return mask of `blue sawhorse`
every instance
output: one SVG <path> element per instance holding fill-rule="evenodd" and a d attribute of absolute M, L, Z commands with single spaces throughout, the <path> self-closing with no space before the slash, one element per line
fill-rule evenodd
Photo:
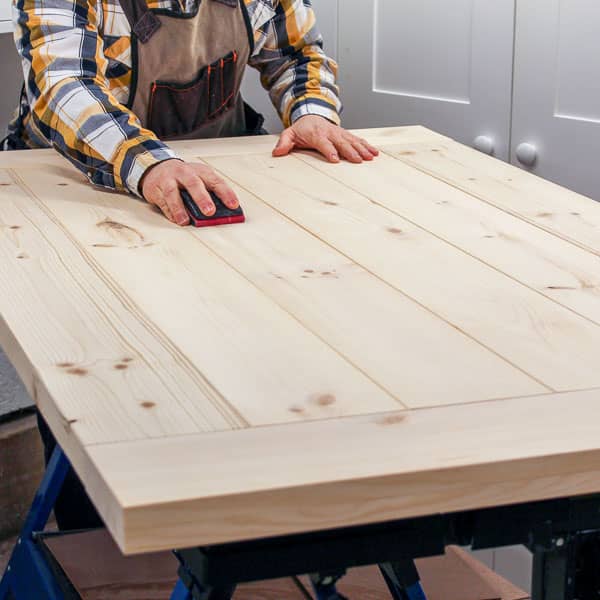
<path fill-rule="evenodd" d="M 45 474 L 37 492 L 0 584 L 0 600 L 67 600 L 36 539 L 37 535 L 44 530 L 71 465 L 61 448 L 57 446 L 47 466 Z M 187 564 L 184 553 L 174 552 L 181 564 L 179 571 L 179 579 L 172 593 L 170 600 L 232 600 L 236 585 L 222 585 L 215 587 L 206 587 Z M 420 585 L 412 560 L 405 563 L 387 563 L 379 566 L 394 600 L 426 600 Z M 344 572 L 336 574 L 317 574 L 310 576 L 316 600 L 345 600 L 337 591 L 336 584 Z M 406 577 L 406 572 L 410 573 L 408 581 Z"/>
<path fill-rule="evenodd" d="M 36 541 L 36 534 L 43 531 L 47 523 L 66 476 L 70 468 L 70 464 L 64 452 L 57 446 L 47 466 L 45 474 L 37 492 L 4 574 L 0 582 L 0 600 L 65 600 L 63 592 Z M 188 600 L 188 590 L 179 581 L 172 595 L 172 600 Z"/>
<path fill-rule="evenodd" d="M 42 599 L 55 600 L 63 600 L 64 596 L 35 540 L 35 534 L 42 531 L 46 525 L 70 466 L 65 454 L 57 447 L 48 464 L 44 477 L 35 497 L 0 584 L 0 600 Z"/>

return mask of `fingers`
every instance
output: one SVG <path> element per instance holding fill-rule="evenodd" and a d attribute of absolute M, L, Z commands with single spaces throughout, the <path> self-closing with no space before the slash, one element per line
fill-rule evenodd
<path fill-rule="evenodd" d="M 179 225 L 188 225 L 190 220 L 181 198 L 181 189 L 187 190 L 194 201 L 204 215 L 211 216 L 215 214 L 216 208 L 208 190 L 215 193 L 229 209 L 235 209 L 239 207 L 239 202 L 235 193 L 223 179 L 209 166 L 201 164 L 187 163 L 173 159 L 156 164 L 149 168 L 143 177 L 140 188 L 143 196 L 148 202 L 157 206 L 169 220 Z"/>
<path fill-rule="evenodd" d="M 355 136 L 351 134 L 348 134 L 350 140 L 354 148 L 360 155 L 363 160 L 370 161 L 379 155 L 379 151 L 375 147 L 368 143 L 365 139 Z"/>
<path fill-rule="evenodd" d="M 365 140 L 354 135 L 348 132 L 344 132 L 337 138 L 336 143 L 343 158 L 353 163 L 359 163 L 363 161 L 372 161 L 375 157 L 379 155 L 379 151 L 371 145 Z"/>
<path fill-rule="evenodd" d="M 239 207 L 239 201 L 235 193 L 227 183 L 213 170 L 211 168 L 204 165 L 193 165 L 199 178 L 201 178 L 207 190 L 214 192 L 223 203 L 230 209 L 235 209 Z"/>
<path fill-rule="evenodd" d="M 281 135 L 277 144 L 272 153 L 274 157 L 279 157 L 288 155 L 293 149 L 295 145 L 294 140 L 294 132 L 290 129 L 286 129 Z"/>
<path fill-rule="evenodd" d="M 340 159 L 341 149 L 340 147 L 335 145 L 328 137 L 323 136 L 316 139 L 314 143 L 315 149 L 323 155 L 329 162 L 334 163 L 338 163 Z"/>
<path fill-rule="evenodd" d="M 368 141 L 362 138 L 358 138 L 363 147 L 364 147 L 371 153 L 373 157 L 375 157 L 379 156 L 379 150 L 368 142 Z"/>
<path fill-rule="evenodd" d="M 208 192 L 205 183 L 202 178 L 193 171 L 189 170 L 180 178 L 179 182 L 180 186 L 186 189 L 202 213 L 207 216 L 211 216 L 217 211 L 213 201 Z"/>
<path fill-rule="evenodd" d="M 335 143 L 341 157 L 350 162 L 357 164 L 363 162 L 363 159 L 361 155 L 355 148 L 352 140 L 344 136 L 340 136 L 336 138 Z"/>
<path fill-rule="evenodd" d="M 175 223 L 181 226 L 187 225 L 189 222 L 189 217 L 184 207 L 181 197 L 179 187 L 176 180 L 170 180 L 164 187 L 159 190 L 162 192 L 162 206 L 158 204 L 169 219 L 168 213 L 171 215 L 170 220 Z M 167 212 L 161 207 L 166 204 Z"/>
<path fill-rule="evenodd" d="M 154 204 L 158 207 L 167 219 L 172 222 L 175 222 L 174 218 L 168 205 L 165 199 L 161 194 L 160 196 Z"/>
<path fill-rule="evenodd" d="M 329 162 L 339 162 L 340 157 L 352 163 L 359 163 L 372 160 L 379 155 L 379 151 L 365 140 L 356 136 L 325 118 L 315 115 L 305 115 L 299 119 L 290 127 L 282 133 L 279 143 L 273 152 L 275 156 L 287 154 L 294 148 L 318 150 Z M 293 140 L 292 146 L 289 141 Z"/>

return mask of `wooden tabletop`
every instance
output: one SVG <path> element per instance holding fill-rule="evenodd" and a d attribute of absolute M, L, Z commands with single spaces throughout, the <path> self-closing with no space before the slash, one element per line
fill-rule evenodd
<path fill-rule="evenodd" d="M 93 189 L 70 165 L 51 150 L 0 153 L 0 341 L 66 451 L 122 551 L 132 553 L 242 540 L 436 513 L 600 491 L 600 205 L 418 126 L 360 132 L 384 152 L 373 164 L 328 164 L 308 152 L 277 160 L 271 157 L 272 137 L 174 143 L 182 158 L 206 161 L 232 183 L 247 214 L 247 224 L 205 229 L 177 228 L 134 197 Z"/>

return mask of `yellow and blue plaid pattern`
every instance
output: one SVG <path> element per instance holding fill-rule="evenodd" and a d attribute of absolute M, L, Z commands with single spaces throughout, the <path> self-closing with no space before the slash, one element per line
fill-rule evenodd
<path fill-rule="evenodd" d="M 138 184 L 146 168 L 159 161 L 174 157 L 173 151 L 150 131 L 142 128 L 136 116 L 124 106 L 127 101 L 132 76 L 131 33 L 128 22 L 118 0 L 13 0 L 16 45 L 23 62 L 26 92 L 20 107 L 24 127 L 22 137 L 26 145 L 32 148 L 52 146 L 83 171 L 95 185 L 138 193 Z M 341 108 L 336 84 L 337 64 L 325 55 L 310 0 L 245 0 L 254 33 L 254 50 L 248 64 L 260 70 L 262 83 L 286 126 L 306 114 L 317 114 L 336 122 Z M 196 12 L 198 0 L 147 0 L 150 8 L 167 10 L 180 14 Z M 16 119 L 11 126 L 13 132 L 17 126 Z"/>

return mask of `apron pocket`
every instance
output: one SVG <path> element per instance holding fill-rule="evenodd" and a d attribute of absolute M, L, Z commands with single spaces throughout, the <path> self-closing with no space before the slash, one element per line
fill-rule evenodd
<path fill-rule="evenodd" d="M 238 54 L 234 51 L 201 70 L 193 81 L 184 84 L 164 81 L 153 82 L 148 112 L 148 127 L 160 138 L 166 139 L 189 135 L 226 112 L 232 107 L 235 101 L 235 80 Z"/>
<path fill-rule="evenodd" d="M 228 110 L 233 104 L 235 100 L 235 79 L 238 57 L 237 52 L 233 51 L 224 57 L 209 66 L 209 88 L 208 121 L 216 118 Z"/>
<path fill-rule="evenodd" d="M 204 67 L 194 81 L 183 84 L 162 81 L 153 82 L 148 112 L 148 127 L 160 138 L 166 139 L 179 136 L 183 136 L 199 128 L 207 121 L 208 111 L 208 69 Z"/>

